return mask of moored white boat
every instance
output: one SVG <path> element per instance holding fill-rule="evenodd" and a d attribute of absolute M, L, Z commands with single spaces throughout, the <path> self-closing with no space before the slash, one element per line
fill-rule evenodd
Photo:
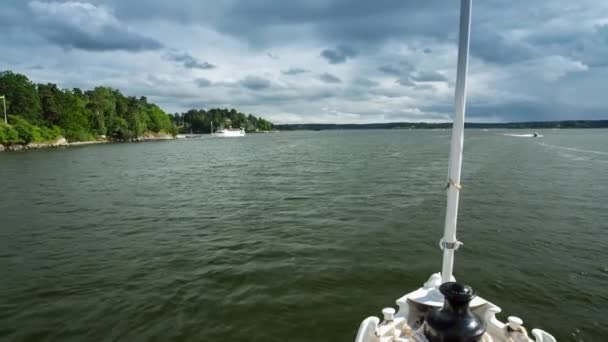
<path fill-rule="evenodd" d="M 556 342 L 555 338 L 543 330 L 533 329 L 530 337 L 521 319 L 512 316 L 508 318 L 508 323 L 501 322 L 494 316 L 502 310 L 492 303 L 476 295 L 475 291 L 470 287 L 456 282 L 453 276 L 454 253 L 462 243 L 456 239 L 456 228 L 459 194 L 461 188 L 460 181 L 466 96 L 466 76 L 468 64 L 471 6 L 472 0 L 461 0 L 457 79 L 455 94 L 455 112 L 451 144 L 449 174 L 447 185 L 447 202 L 444 235 L 440 242 L 440 247 L 443 251 L 442 271 L 431 275 L 421 288 L 407 294 L 397 300 L 398 311 L 390 307 L 382 310 L 383 316 L 382 322 L 378 317 L 369 317 L 362 322 L 356 337 L 356 342 L 407 342 L 418 341 L 441 342 L 473 342 L 477 341 L 510 342 Z M 503 294 L 508 298 L 510 294 Z"/>
<path fill-rule="evenodd" d="M 223 137 L 240 137 L 245 136 L 245 129 L 243 128 L 226 128 L 218 129 L 214 134 L 213 129 L 213 121 L 211 121 L 210 124 L 210 132 L 212 136 Z"/>
<path fill-rule="evenodd" d="M 229 128 L 225 129 L 221 129 L 215 132 L 213 136 L 224 137 L 241 137 L 246 135 L 245 130 L 242 128 L 238 129 Z"/>

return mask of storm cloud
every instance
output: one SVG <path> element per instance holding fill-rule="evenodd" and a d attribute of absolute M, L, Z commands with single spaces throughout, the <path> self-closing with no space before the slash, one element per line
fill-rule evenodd
<path fill-rule="evenodd" d="M 293 2 L 274 2 L 266 0 L 239 0 L 210 2 L 195 0 L 160 1 L 86 0 L 5 0 L 0 8 L 0 28 L 3 33 L 3 50 L 0 56 L 0 69 L 24 73 L 36 83 L 53 82 L 64 88 L 108 85 L 134 96 L 146 96 L 170 112 L 186 110 L 195 106 L 225 106 L 260 115 L 278 123 L 324 122 L 445 121 L 452 115 L 456 63 L 459 2 L 380 1 L 308 0 Z M 474 2 L 472 25 L 468 107 L 470 121 L 493 121 L 572 119 L 605 119 L 608 112 L 604 91 L 608 75 L 608 3 L 594 0 L 537 2 L 488 0 Z"/>
<path fill-rule="evenodd" d="M 379 71 L 386 74 L 393 75 L 401 75 L 403 71 L 402 70 L 402 69 L 392 65 L 383 65 L 378 68 Z"/>
<path fill-rule="evenodd" d="M 340 83 L 342 82 L 341 79 L 336 76 L 329 73 L 324 73 L 319 76 L 319 78 L 320 80 L 326 83 Z"/>
<path fill-rule="evenodd" d="M 50 41 L 66 48 L 74 48 L 93 51 L 120 50 L 137 51 L 159 49 L 164 45 L 156 40 L 133 31 L 127 26 L 116 18 L 110 11 L 103 7 L 83 2 L 49 2 L 33 1 L 28 4 L 33 16 L 34 29 L 38 29 L 38 33 Z"/>
<path fill-rule="evenodd" d="M 309 72 L 308 71 L 308 70 L 300 68 L 289 68 L 291 69 L 281 71 L 282 74 L 287 75 L 295 75 L 305 73 Z"/>
<path fill-rule="evenodd" d="M 443 82 L 448 80 L 447 77 L 440 73 L 435 71 L 422 71 L 424 72 L 419 72 L 412 74 L 411 79 L 418 82 Z"/>
<path fill-rule="evenodd" d="M 379 85 L 379 83 L 365 78 L 359 77 L 354 80 L 353 79 L 353 84 L 358 85 L 364 87 L 374 87 Z"/>
<path fill-rule="evenodd" d="M 199 87 L 203 88 L 211 86 L 212 82 L 209 80 L 205 78 L 199 78 L 195 80 L 195 82 Z"/>
<path fill-rule="evenodd" d="M 207 62 L 197 60 L 196 58 L 187 53 L 183 52 L 170 51 L 165 54 L 165 59 L 172 61 L 182 64 L 184 68 L 191 69 L 200 69 L 205 70 L 210 69 L 214 69 L 216 66 Z"/>
<path fill-rule="evenodd" d="M 324 49 L 320 55 L 325 58 L 328 62 L 332 64 L 336 64 L 343 63 L 347 61 L 347 59 L 355 57 L 357 54 L 355 50 L 351 47 L 342 45 L 337 47 L 334 49 Z"/>
<path fill-rule="evenodd" d="M 251 90 L 260 90 L 268 88 L 271 86 L 271 82 L 268 80 L 260 77 L 254 76 L 247 76 L 247 77 L 242 80 L 241 80 L 240 84 L 244 87 Z"/>

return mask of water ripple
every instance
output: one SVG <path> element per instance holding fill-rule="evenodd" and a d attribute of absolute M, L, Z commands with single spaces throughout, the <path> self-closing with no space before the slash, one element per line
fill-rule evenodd
<path fill-rule="evenodd" d="M 0 213 L 0 339 L 15 341 L 150 340 L 353 341 L 360 321 L 419 285 L 441 265 L 436 245 L 442 230 L 449 136 L 436 131 L 355 131 L 351 132 L 299 132 L 249 136 L 243 139 L 189 139 L 159 143 L 101 145 L 84 148 L 0 154 Z M 597 341 L 608 335 L 606 316 L 608 264 L 600 258 L 606 250 L 608 175 L 600 164 L 607 147 L 605 130 L 567 130 L 542 132 L 544 140 L 517 139 L 467 129 L 458 236 L 466 243 L 457 256 L 456 277 L 476 287 L 480 294 L 495 301 L 506 314 L 524 317 L 529 327 L 540 326 L 562 340 Z M 574 163 L 571 158 L 584 158 L 586 163 Z"/>

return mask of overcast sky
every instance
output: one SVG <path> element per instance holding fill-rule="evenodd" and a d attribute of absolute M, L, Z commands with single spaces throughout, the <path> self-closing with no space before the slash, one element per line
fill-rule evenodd
<path fill-rule="evenodd" d="M 401 121 L 446 121 L 451 119 L 457 45 L 459 1 L 431 0 L 309 0 L 287 1 L 265 0 L 84 0 L 80 1 L 2 0 L 0 11 L 0 69 L 24 73 L 36 83 L 54 82 L 61 87 L 90 89 L 96 85 L 112 86 L 129 95 L 146 96 L 169 112 L 184 111 L 191 108 L 232 107 L 267 118 L 276 123 L 357 123 Z M 467 121 L 488 122 L 575 119 L 608 119 L 608 1 L 590 0 L 566 1 L 474 0 L 473 11 Z"/>

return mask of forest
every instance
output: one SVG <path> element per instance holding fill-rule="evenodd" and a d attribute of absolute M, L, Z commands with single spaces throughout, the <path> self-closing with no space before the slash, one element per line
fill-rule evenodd
<path fill-rule="evenodd" d="M 92 90 L 70 89 L 61 89 L 54 83 L 34 84 L 27 76 L 9 71 L 2 71 L 0 77 L 0 144 L 6 145 L 51 142 L 63 136 L 70 142 L 99 140 L 126 141 L 136 139 L 147 133 L 154 133 L 175 135 L 180 131 L 185 132 L 206 133 L 210 132 L 212 121 L 216 129 L 225 127 L 244 128 L 249 132 L 270 131 L 274 125 L 266 120 L 231 109 L 190 110 L 184 113 L 168 114 L 156 104 L 149 102 L 145 96 L 137 97 L 123 95 L 119 90 L 99 85 Z M 6 105 L 7 123 L 4 122 L 2 97 Z"/>

